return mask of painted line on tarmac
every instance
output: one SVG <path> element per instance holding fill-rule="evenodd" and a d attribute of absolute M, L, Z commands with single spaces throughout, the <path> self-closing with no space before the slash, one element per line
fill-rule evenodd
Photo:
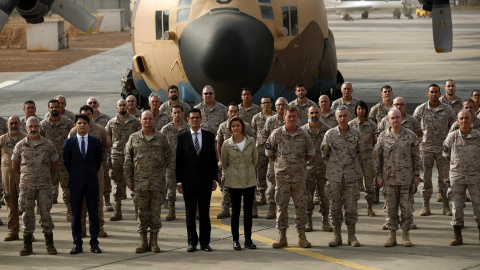
<path fill-rule="evenodd" d="M 0 83 L 0 89 L 11 85 L 15 84 L 19 82 L 18 80 L 11 80 L 7 81 Z"/>
<path fill-rule="evenodd" d="M 381 270 L 378 268 L 372 267 L 336 258 L 324 255 L 311 251 L 301 248 L 288 246 L 284 248 L 284 250 L 305 256 L 341 265 L 352 268 L 364 270 Z M 210 215 L 211 221 L 211 226 L 227 231 L 231 232 L 231 227 L 222 223 L 221 219 L 217 219 L 217 215 L 221 210 L 221 194 L 218 192 L 213 192 L 212 195 Z M 262 243 L 267 244 L 271 246 L 275 241 L 275 240 L 256 234 L 252 233 L 252 239 Z M 239 234 L 244 234 L 243 230 L 239 230 Z"/>

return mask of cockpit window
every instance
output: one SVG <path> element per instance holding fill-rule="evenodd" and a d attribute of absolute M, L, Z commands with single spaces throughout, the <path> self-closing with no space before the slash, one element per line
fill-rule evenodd
<path fill-rule="evenodd" d="M 298 35 L 298 16 L 297 7 L 294 6 L 290 7 L 281 7 L 283 19 L 283 27 L 287 28 L 288 30 L 288 35 L 293 36 Z"/>
<path fill-rule="evenodd" d="M 184 22 L 184 21 L 188 21 L 190 12 L 190 8 L 186 8 L 184 9 L 179 9 L 177 15 L 177 23 Z"/>
<path fill-rule="evenodd" d="M 155 13 L 156 31 L 156 39 L 159 40 L 163 39 L 163 35 L 162 20 L 162 11 L 156 11 Z"/>
<path fill-rule="evenodd" d="M 271 3 L 271 0 L 258 0 L 259 3 Z"/>
<path fill-rule="evenodd" d="M 180 7 L 184 6 L 188 6 L 192 4 L 192 0 L 180 0 L 179 5 Z"/>
<path fill-rule="evenodd" d="M 260 6 L 261 11 L 263 20 L 264 19 L 272 19 L 273 21 L 274 17 L 273 10 L 271 6 Z"/>
<path fill-rule="evenodd" d="M 169 11 L 164 11 L 163 14 L 163 32 L 169 31 Z"/>

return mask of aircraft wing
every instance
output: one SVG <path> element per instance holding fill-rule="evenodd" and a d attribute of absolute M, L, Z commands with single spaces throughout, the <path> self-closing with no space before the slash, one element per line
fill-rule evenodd
<path fill-rule="evenodd" d="M 370 9 L 374 8 L 373 7 L 373 6 L 369 4 L 365 4 L 360 3 L 356 4 L 347 4 L 339 6 L 332 6 L 326 7 L 326 11 L 347 10 L 358 10 L 362 11 Z"/>

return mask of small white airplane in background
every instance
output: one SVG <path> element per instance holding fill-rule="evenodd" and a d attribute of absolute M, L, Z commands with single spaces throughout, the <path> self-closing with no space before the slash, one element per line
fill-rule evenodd
<path fill-rule="evenodd" d="M 369 14 L 369 10 L 387 9 L 391 9 L 395 10 L 394 15 L 398 20 L 401 15 L 401 9 L 404 15 L 409 18 L 413 18 L 412 13 L 416 7 L 420 7 L 422 5 L 416 0 L 375 0 L 371 1 L 365 0 L 326 0 L 326 7 L 327 11 L 334 11 L 342 14 L 342 18 L 346 20 L 354 19 L 347 13 L 353 11 L 363 11 L 362 16 L 361 14 L 362 19 L 367 19 Z"/>

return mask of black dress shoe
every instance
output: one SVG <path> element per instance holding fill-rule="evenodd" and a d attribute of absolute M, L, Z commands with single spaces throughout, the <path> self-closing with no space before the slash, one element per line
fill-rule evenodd
<path fill-rule="evenodd" d="M 102 251 L 99 247 L 98 245 L 92 245 L 91 248 L 91 252 L 94 253 L 102 253 Z"/>
<path fill-rule="evenodd" d="M 208 245 L 204 246 L 201 246 L 201 250 L 208 252 L 211 252 L 212 250 L 212 248 Z"/>
<path fill-rule="evenodd" d="M 70 250 L 70 254 L 77 254 L 83 252 L 83 250 L 82 246 L 74 245 L 71 251 Z"/>
<path fill-rule="evenodd" d="M 246 240 L 244 243 L 244 247 L 250 249 L 256 249 L 256 245 L 254 244 L 253 244 L 252 240 Z"/>
<path fill-rule="evenodd" d="M 187 252 L 195 252 L 196 250 L 196 246 L 192 245 L 189 245 L 187 249 Z"/>
<path fill-rule="evenodd" d="M 238 240 L 234 240 L 236 241 L 233 241 L 233 246 L 234 250 L 241 250 L 241 246 Z"/>

